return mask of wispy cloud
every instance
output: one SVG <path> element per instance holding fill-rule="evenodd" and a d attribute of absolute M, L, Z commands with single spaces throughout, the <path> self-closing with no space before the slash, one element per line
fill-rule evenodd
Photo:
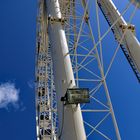
<path fill-rule="evenodd" d="M 18 104 L 19 98 L 19 91 L 20 93 L 19 89 L 16 88 L 14 83 L 12 83 L 6 82 L 8 83 L 4 83 L 0 84 L 0 108 L 8 108 L 9 105 L 11 105 L 15 107 L 15 108 L 19 108 Z"/>
<path fill-rule="evenodd" d="M 29 80 L 27 83 L 30 88 L 33 89 L 34 89 L 34 81 L 33 80 Z"/>

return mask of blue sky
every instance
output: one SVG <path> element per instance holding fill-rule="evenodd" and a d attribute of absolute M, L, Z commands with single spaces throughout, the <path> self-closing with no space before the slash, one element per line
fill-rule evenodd
<path fill-rule="evenodd" d="M 36 135 L 35 122 L 35 95 L 33 85 L 35 77 L 34 70 L 35 72 L 35 55 L 36 21 L 37 5 L 37 1 L 31 0 L 16 0 L 12 1 L 8 0 L 6 1 L 1 1 L 0 4 L 0 83 L 14 83 L 13 88 L 18 89 L 19 95 L 19 100 L 16 104 L 10 105 L 6 108 L 0 108 L 0 140 L 35 140 Z M 123 140 L 140 140 L 140 134 L 139 132 L 140 128 L 140 85 L 137 81 L 135 76 L 132 71 L 126 59 L 120 50 L 114 63 L 111 71 L 108 78 L 108 85 L 111 95 L 116 116 L 120 130 L 121 135 Z M 140 10 L 139 10 L 133 21 L 136 25 L 137 31 L 137 35 L 140 41 L 140 33 L 139 20 Z M 120 9 L 123 7 L 122 2 L 115 0 Z"/>
<path fill-rule="evenodd" d="M 15 87 L 20 90 L 19 95 L 18 109 L 12 106 L 9 106 L 8 109 L 0 108 L 0 140 L 35 140 L 35 97 L 34 90 L 30 87 L 34 80 L 35 61 L 35 47 L 36 25 L 36 12 L 37 8 L 36 5 L 37 1 L 31 0 L 15 0 L 13 1 L 10 0 L 6 1 L 0 1 L 0 83 L 10 82 L 11 83 L 15 83 Z"/>

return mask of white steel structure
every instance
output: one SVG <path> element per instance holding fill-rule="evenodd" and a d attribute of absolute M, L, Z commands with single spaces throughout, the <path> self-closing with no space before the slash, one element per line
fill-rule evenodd
<path fill-rule="evenodd" d="M 96 133 L 95 139 L 120 140 L 121 139 L 110 96 L 106 81 L 106 79 L 118 50 L 121 47 L 126 57 L 135 73 L 138 80 L 140 81 L 140 44 L 134 34 L 134 26 L 130 24 L 136 10 L 139 4 L 136 4 L 136 7 L 133 12 L 128 23 L 123 19 L 123 15 L 127 10 L 131 4 L 129 3 L 126 7 L 123 13 L 119 13 L 112 0 L 38 0 L 38 7 L 37 29 L 36 60 L 36 110 L 37 132 L 37 140 L 93 140 Z M 90 89 L 90 104 L 74 105 L 64 105 L 60 98 L 65 96 L 65 94 L 68 88 L 74 88 L 83 87 Z M 115 37 L 118 43 L 118 46 L 107 68 L 105 63 L 104 65 L 103 48 L 103 40 L 112 29 Z M 108 29 L 106 33 L 101 36 L 99 8 L 100 8 L 110 27 Z M 95 27 L 94 19 L 96 22 L 97 27 Z"/>
<path fill-rule="evenodd" d="M 46 6 L 44 2 L 45 1 L 39 1 L 39 5 L 37 23 L 37 31 L 36 58 L 36 104 L 36 113 L 37 133 L 37 140 L 56 140 L 57 114 L 55 94 L 54 82 L 53 80 L 52 61 L 50 52 L 50 48 L 48 40 L 47 25 L 47 16 L 45 10 L 46 12 Z"/>

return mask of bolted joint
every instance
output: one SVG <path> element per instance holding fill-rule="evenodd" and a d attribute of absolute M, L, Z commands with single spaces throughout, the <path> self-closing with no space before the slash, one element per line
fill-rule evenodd
<path fill-rule="evenodd" d="M 51 16 L 50 17 L 49 15 L 48 20 L 51 24 L 56 23 L 61 23 L 63 26 L 64 24 L 66 21 L 67 20 L 63 17 L 59 18 Z"/>
<path fill-rule="evenodd" d="M 135 26 L 131 24 L 125 25 L 126 24 L 121 24 L 120 27 L 121 28 L 123 33 L 124 33 L 126 29 L 131 30 L 132 33 L 135 33 Z"/>
<path fill-rule="evenodd" d="M 86 12 L 84 19 L 86 23 L 88 23 L 89 17 L 88 12 Z"/>

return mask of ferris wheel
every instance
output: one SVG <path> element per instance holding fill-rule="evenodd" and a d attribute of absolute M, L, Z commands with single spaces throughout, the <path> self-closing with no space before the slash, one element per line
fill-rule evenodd
<path fill-rule="evenodd" d="M 140 6 L 140 1 L 125 1 L 123 5 L 122 11 L 119 11 L 115 5 L 116 0 L 67 0 L 39 0 L 38 5 L 37 31 L 36 56 L 36 111 L 37 133 L 37 140 L 91 140 L 95 139 L 106 140 L 121 140 L 120 134 L 112 104 L 107 84 L 107 79 L 118 51 L 121 49 L 140 83 L 140 44 L 135 34 L 135 27 L 131 22 L 137 10 Z M 131 12 L 127 22 L 124 17 L 131 7 Z"/>

